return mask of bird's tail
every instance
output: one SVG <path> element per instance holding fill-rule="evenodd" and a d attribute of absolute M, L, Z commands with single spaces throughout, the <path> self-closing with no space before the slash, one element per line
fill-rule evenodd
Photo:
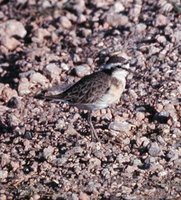
<path fill-rule="evenodd" d="M 63 97 L 64 96 L 60 93 L 61 94 L 52 94 L 46 95 L 46 93 L 44 92 L 42 92 L 34 96 L 36 99 L 49 101 L 53 101 L 58 102 L 56 101 L 60 102 L 64 102 Z"/>

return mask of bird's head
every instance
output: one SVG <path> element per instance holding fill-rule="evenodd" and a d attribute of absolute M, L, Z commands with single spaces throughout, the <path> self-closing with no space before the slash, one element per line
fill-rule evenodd
<path fill-rule="evenodd" d="M 125 78 L 129 73 L 130 72 L 131 72 L 129 68 L 130 67 L 129 63 L 130 61 L 130 57 L 126 54 L 124 53 L 123 55 L 123 53 L 119 55 L 114 55 L 110 56 L 106 63 L 103 66 L 103 71 L 106 71 L 118 79 Z"/>

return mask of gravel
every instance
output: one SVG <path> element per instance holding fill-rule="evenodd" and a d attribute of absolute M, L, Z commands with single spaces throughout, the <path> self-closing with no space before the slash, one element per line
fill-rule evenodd
<path fill-rule="evenodd" d="M 0 199 L 29 199 L 33 200 L 46 199 L 84 200 L 111 199 L 179 199 L 181 193 L 180 189 L 181 177 L 181 103 L 181 50 L 180 1 L 161 0 L 157 1 L 97 1 L 80 0 L 72 1 L 45 0 L 39 1 L 16 0 L 18 1 L 0 1 L 0 123 Z M 133 73 L 128 76 L 126 88 L 118 104 L 106 109 L 93 113 L 93 122 L 102 142 L 96 143 L 90 141 L 90 129 L 86 121 L 87 113 L 62 103 L 58 104 L 37 100 L 34 96 L 41 91 L 54 88 L 61 91 L 84 76 L 100 69 L 100 65 L 104 63 L 108 54 L 121 49 L 131 57 L 130 66 Z"/>

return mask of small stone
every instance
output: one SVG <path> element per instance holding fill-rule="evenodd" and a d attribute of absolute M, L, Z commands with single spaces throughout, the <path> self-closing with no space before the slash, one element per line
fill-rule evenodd
<path fill-rule="evenodd" d="M 41 84 L 43 86 L 48 85 L 46 84 L 50 82 L 49 81 L 45 76 L 38 72 L 33 73 L 30 77 L 30 82 L 36 84 Z"/>
<path fill-rule="evenodd" d="M 138 33 L 146 32 L 145 31 L 147 27 L 146 24 L 142 23 L 140 23 L 136 25 L 136 29 Z"/>
<path fill-rule="evenodd" d="M 3 167 L 10 163 L 10 158 L 9 154 L 2 154 L 1 157 L 1 167 Z"/>
<path fill-rule="evenodd" d="M 168 23 L 169 22 L 167 17 L 161 14 L 158 14 L 156 18 L 155 25 L 155 26 L 159 27 L 160 26 L 166 26 Z"/>
<path fill-rule="evenodd" d="M 38 200 L 42 197 L 40 195 L 36 194 L 35 194 L 29 199 L 32 200 Z"/>
<path fill-rule="evenodd" d="M 123 185 L 121 188 L 121 189 L 123 192 L 123 193 L 127 195 L 131 193 L 132 191 L 133 190 L 129 187 Z"/>
<path fill-rule="evenodd" d="M 42 6 L 45 10 L 47 8 L 51 8 L 52 6 L 50 2 L 51 1 L 45 0 L 42 2 Z"/>
<path fill-rule="evenodd" d="M 159 113 L 157 113 L 155 114 L 153 119 L 159 122 L 159 123 L 163 123 L 163 124 L 167 123 L 168 119 L 169 121 L 170 116 L 169 112 L 165 112 L 163 111 Z"/>
<path fill-rule="evenodd" d="M 97 158 L 91 158 L 89 161 L 89 169 L 94 169 L 102 167 L 101 166 L 101 161 Z"/>
<path fill-rule="evenodd" d="M 175 43 L 177 43 L 181 42 L 181 30 L 176 30 L 175 32 L 174 30 L 173 36 L 172 36 Z"/>
<path fill-rule="evenodd" d="M 134 159 L 133 161 L 133 165 L 136 166 L 141 166 L 142 164 L 141 160 L 139 159 Z"/>
<path fill-rule="evenodd" d="M 3 180 L 7 178 L 8 176 L 8 171 L 6 170 L 0 170 L 0 180 Z"/>
<path fill-rule="evenodd" d="M 159 177 L 162 177 L 167 175 L 168 173 L 168 171 L 164 170 L 165 171 L 160 171 L 158 174 Z"/>
<path fill-rule="evenodd" d="M 102 176 L 106 179 L 110 179 L 111 175 L 111 174 L 108 168 L 105 168 L 102 170 L 101 171 Z"/>
<path fill-rule="evenodd" d="M 79 195 L 79 200 L 90 200 L 89 196 L 85 193 L 81 191 Z"/>
<path fill-rule="evenodd" d="M 116 1 L 111 8 L 112 11 L 116 13 L 118 13 L 124 11 L 125 9 L 122 3 L 118 1 Z"/>
<path fill-rule="evenodd" d="M 10 163 L 13 170 L 14 171 L 16 171 L 20 166 L 20 165 L 19 161 L 11 161 L 11 163 Z"/>
<path fill-rule="evenodd" d="M 81 200 L 77 197 L 79 196 L 75 193 L 73 193 L 72 196 L 72 200 Z"/>
<path fill-rule="evenodd" d="M 56 124 L 56 126 L 55 124 L 56 129 L 62 130 L 65 126 L 65 121 L 63 119 L 59 119 Z"/>
<path fill-rule="evenodd" d="M 48 64 L 45 68 L 45 73 L 49 76 L 54 80 L 55 79 L 59 79 L 59 75 L 61 74 L 62 70 L 59 66 L 56 65 L 58 64 L 52 63 Z"/>
<path fill-rule="evenodd" d="M 4 13 L 1 11 L 0 12 L 0 19 L 1 21 L 4 17 Z"/>
<path fill-rule="evenodd" d="M 60 22 L 63 27 L 63 28 L 70 29 L 72 27 L 72 23 L 71 22 L 66 16 L 62 16 L 60 19 Z"/>
<path fill-rule="evenodd" d="M 157 106 L 157 111 L 160 112 L 163 110 L 163 105 L 160 103 L 158 103 Z"/>
<path fill-rule="evenodd" d="M 5 194 L 0 194 L 0 199 L 3 200 L 7 200 L 7 198 Z"/>
<path fill-rule="evenodd" d="M 16 39 L 12 37 L 5 36 L 1 38 L 1 42 L 3 46 L 4 45 L 8 50 L 12 51 L 16 49 L 21 43 Z"/>
<path fill-rule="evenodd" d="M 7 102 L 7 106 L 10 108 L 15 108 L 13 109 L 18 108 L 21 106 L 21 102 L 19 98 L 15 97 L 13 97 Z"/>
<path fill-rule="evenodd" d="M 145 116 L 146 115 L 142 112 L 137 112 L 136 115 L 136 120 L 141 122 L 142 121 L 144 120 Z"/>
<path fill-rule="evenodd" d="M 156 40 L 161 44 L 166 44 L 167 40 L 166 40 L 165 36 L 161 35 L 157 35 L 159 36 L 156 36 Z"/>
<path fill-rule="evenodd" d="M 47 37 L 50 36 L 50 33 L 47 29 L 39 28 L 35 34 L 37 36 L 38 42 L 42 42 L 46 36 Z"/>
<path fill-rule="evenodd" d="M 115 122 L 111 122 L 109 126 L 109 129 L 117 131 L 119 131 L 127 133 L 131 130 L 132 125 L 129 123 L 125 121 L 123 122 L 113 121 Z"/>
<path fill-rule="evenodd" d="M 14 20 L 9 20 L 0 25 L 0 35 L 3 34 L 1 35 L 6 35 L 8 37 L 14 36 L 18 36 L 22 38 L 24 38 L 27 33 L 26 29 L 25 29 L 23 24 L 21 22 Z"/>
<path fill-rule="evenodd" d="M 166 157 L 170 160 L 175 160 L 179 158 L 178 154 L 176 150 L 175 151 L 172 149 L 167 153 Z"/>
<path fill-rule="evenodd" d="M 90 74 L 90 68 L 86 65 L 81 65 L 77 66 L 74 68 L 75 74 L 79 77 L 84 77 L 86 75 Z"/>
<path fill-rule="evenodd" d="M 18 95 L 16 91 L 16 90 L 11 89 L 7 84 L 2 91 L 1 98 L 6 102 L 7 102 L 13 97 L 17 97 Z"/>
<path fill-rule="evenodd" d="M 81 30 L 82 34 L 84 37 L 88 37 L 92 32 L 91 29 L 86 28 L 82 28 Z"/>
<path fill-rule="evenodd" d="M 129 21 L 127 16 L 120 14 L 111 14 L 107 15 L 107 17 L 106 22 L 111 26 L 127 26 Z"/>
<path fill-rule="evenodd" d="M 148 151 L 150 155 L 155 157 L 159 155 L 160 151 L 160 149 L 157 142 L 153 142 L 148 145 L 149 147 L 148 146 Z"/>
<path fill-rule="evenodd" d="M 21 121 L 16 115 L 12 114 L 9 116 L 9 122 L 11 127 L 17 127 L 21 122 Z"/>
<path fill-rule="evenodd" d="M 54 147 L 50 146 L 46 147 L 48 148 L 44 148 L 43 152 L 43 156 L 46 160 L 51 159 L 49 158 L 53 155 L 54 149 L 55 151 Z"/>
<path fill-rule="evenodd" d="M 68 65 L 65 63 L 61 63 L 61 68 L 66 71 L 68 71 L 70 69 Z"/>
<path fill-rule="evenodd" d="M 27 78 L 21 78 L 19 82 L 18 91 L 19 95 L 21 96 L 31 93 L 30 87 L 30 83 Z"/>
<path fill-rule="evenodd" d="M 163 137 L 159 135 L 157 139 L 160 144 L 164 146 L 165 144 L 166 146 L 166 143 Z"/>

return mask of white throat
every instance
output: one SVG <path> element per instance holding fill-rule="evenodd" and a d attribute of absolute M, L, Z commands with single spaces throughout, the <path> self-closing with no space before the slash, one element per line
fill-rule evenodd
<path fill-rule="evenodd" d="M 121 69 L 117 69 L 119 70 L 115 70 L 112 74 L 112 78 L 113 77 L 120 81 L 125 81 L 126 76 L 128 75 L 128 71 Z"/>

